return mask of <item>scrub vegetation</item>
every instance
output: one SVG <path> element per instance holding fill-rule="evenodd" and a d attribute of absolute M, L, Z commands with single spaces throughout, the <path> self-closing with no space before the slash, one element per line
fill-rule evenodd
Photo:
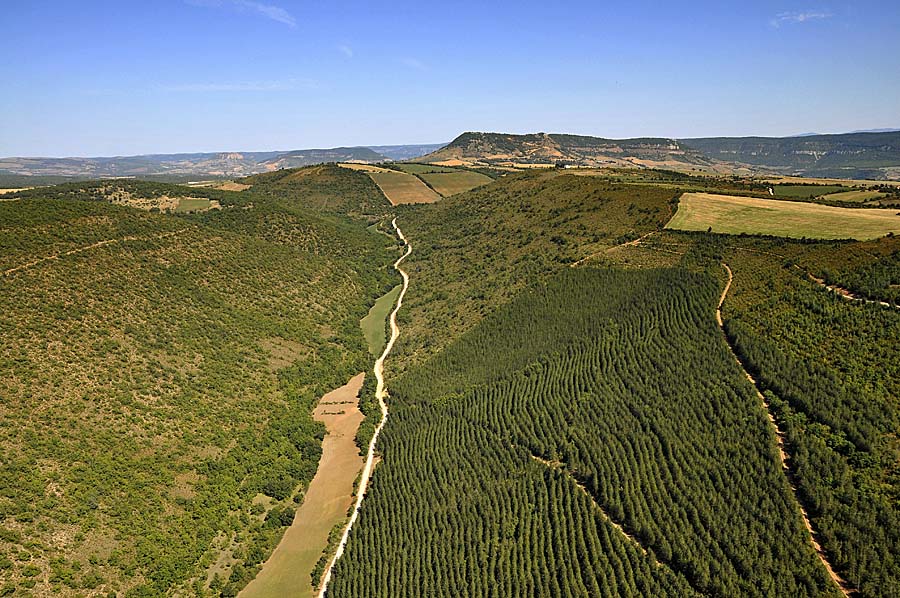
<path fill-rule="evenodd" d="M 369 304 L 397 283 L 388 266 L 395 258 L 390 238 L 365 230 L 370 220 L 344 215 L 381 211 L 389 205 L 365 175 L 333 167 L 253 178 L 251 189 L 238 193 L 211 190 L 224 209 L 184 217 L 153 214 L 110 204 L 93 183 L 28 192 L 22 201 L 0 203 L 2 277 L 0 295 L 0 395 L 2 399 L 0 482 L 0 552 L 4 561 L 3 593 L 71 596 L 115 592 L 125 596 L 157 596 L 176 589 L 190 595 L 210 587 L 214 594 L 233 595 L 250 579 L 282 534 L 316 469 L 324 427 L 310 416 L 317 398 L 369 366 L 370 358 L 358 325 Z M 129 182 L 132 191 L 173 195 L 172 187 Z"/>
<path fill-rule="evenodd" d="M 405 164 L 356 169 L 327 164 L 242 178 L 232 191 L 132 181 L 77 183 L 12 193 L 22 200 L 0 203 L 0 571 L 0 594 L 77 596 L 93 594 L 233 596 L 253 578 L 301 506 L 321 453 L 324 427 L 311 416 L 318 397 L 371 367 L 399 279 L 391 265 L 400 254 L 387 224 L 394 215 L 415 250 L 403 265 L 411 280 L 399 317 L 400 339 L 386 364 L 391 414 L 378 441 L 379 461 L 328 596 L 841 596 L 822 559 L 864 598 L 900 595 L 900 385 L 900 237 L 860 221 L 900 222 L 895 209 L 819 206 L 822 188 L 793 190 L 795 201 L 773 198 L 760 180 L 656 170 L 549 169 L 505 173 L 489 184 L 441 198 L 418 178 L 458 176 L 459 168 Z M 141 200 L 185 198 L 219 203 L 219 209 L 171 215 L 115 205 L 122 192 Z M 414 180 L 440 202 L 392 206 L 373 179 L 388 176 Z M 358 447 L 367 447 L 380 415 L 370 375 L 359 392 Z M 724 262 L 734 274 L 718 327 L 715 312 L 725 282 Z M 817 554 L 800 509 L 806 512 L 822 552 Z M 689 215 L 696 221 L 684 231 L 666 227 Z"/>

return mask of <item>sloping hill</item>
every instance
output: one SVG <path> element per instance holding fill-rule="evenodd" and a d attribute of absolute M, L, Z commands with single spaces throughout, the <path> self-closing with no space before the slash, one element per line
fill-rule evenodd
<path fill-rule="evenodd" d="M 232 595 L 249 580 L 293 514 L 294 505 L 316 470 L 323 428 L 309 416 L 316 397 L 367 367 L 370 358 L 357 324 L 375 298 L 396 283 L 386 267 L 393 260 L 390 238 L 366 230 L 367 220 L 343 215 L 347 193 L 362 206 L 386 201 L 366 175 L 336 168 L 290 180 L 258 181 L 247 191 L 219 194 L 223 209 L 187 216 L 157 214 L 112 204 L 99 183 L 41 191 L 45 196 L 0 203 L 0 479 L 0 560 L 3 594 L 47 596 L 119 595 L 160 597 L 195 578 L 202 587 L 216 572 Z M 144 191 L 178 191 L 147 184 Z"/>

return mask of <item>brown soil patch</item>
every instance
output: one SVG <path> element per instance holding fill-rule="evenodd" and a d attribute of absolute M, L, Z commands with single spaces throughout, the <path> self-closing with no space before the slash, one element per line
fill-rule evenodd
<path fill-rule="evenodd" d="M 334 526 L 345 519 L 352 504 L 355 480 L 364 465 L 355 442 L 355 435 L 363 416 L 358 407 L 358 394 L 363 384 L 364 374 L 360 373 L 343 386 L 323 396 L 314 412 L 314 418 L 326 425 L 327 433 L 322 444 L 322 455 L 315 475 L 295 516 L 294 522 L 285 533 L 281 541 L 254 580 L 239 595 L 246 598 L 263 598 L 289 596 L 306 598 L 315 596 L 310 576 L 323 551 L 326 547 L 329 533 Z"/>
<path fill-rule="evenodd" d="M 219 185 L 214 189 L 229 191 L 235 191 L 239 192 L 251 188 L 252 185 L 245 184 L 239 183 L 232 181 L 230 181 Z"/>

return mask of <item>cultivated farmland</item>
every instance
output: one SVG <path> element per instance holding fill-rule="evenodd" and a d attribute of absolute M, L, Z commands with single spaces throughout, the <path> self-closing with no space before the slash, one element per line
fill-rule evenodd
<path fill-rule="evenodd" d="M 468 171 L 458 171 L 446 173 L 423 173 L 418 176 L 427 183 L 436 191 L 445 197 L 465 192 L 492 182 L 491 178 L 487 176 L 476 172 Z"/>
<path fill-rule="evenodd" d="M 860 203 L 882 198 L 886 195 L 878 191 L 868 190 L 852 190 L 843 192 L 833 193 L 822 198 L 831 201 L 838 201 L 852 203 Z"/>
<path fill-rule="evenodd" d="M 776 185 L 774 189 L 775 197 L 795 199 L 804 199 L 818 197 L 847 190 L 846 187 L 838 185 L 814 185 L 810 184 L 802 185 Z"/>
<path fill-rule="evenodd" d="M 694 231 L 708 231 L 731 234 L 750 234 L 769 235 L 794 238 L 847 239 L 869 240 L 900 231 L 900 218 L 895 210 L 841 208 L 816 204 L 703 193 L 684 193 L 681 198 L 677 212 L 665 227 L 672 229 Z"/>
<path fill-rule="evenodd" d="M 368 172 L 370 176 L 393 205 L 423 203 L 432 203 L 440 200 L 441 196 L 427 186 L 419 179 L 413 175 L 397 172 Z"/>

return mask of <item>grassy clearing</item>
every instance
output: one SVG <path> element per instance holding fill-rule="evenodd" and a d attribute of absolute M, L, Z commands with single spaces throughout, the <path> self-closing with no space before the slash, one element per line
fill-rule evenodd
<path fill-rule="evenodd" d="M 409 174 L 391 171 L 392 172 L 368 172 L 370 176 L 393 205 L 421 203 L 433 203 L 441 199 L 440 195 L 428 187 L 417 177 Z"/>
<path fill-rule="evenodd" d="M 380 355 L 386 342 L 385 321 L 402 287 L 398 285 L 377 300 L 366 316 L 360 321 L 360 325 L 369 348 L 370 353 L 375 356 Z"/>
<path fill-rule="evenodd" d="M 177 206 L 175 210 L 178 213 L 187 213 L 207 210 L 211 208 L 211 203 L 209 199 L 201 198 L 179 198 Z"/>
<path fill-rule="evenodd" d="M 894 210 L 864 209 L 851 209 L 807 203 L 699 193 L 685 193 L 681 198 L 677 212 L 665 227 L 678 230 L 705 231 L 709 229 L 713 232 L 732 234 L 760 234 L 794 238 L 849 239 L 867 240 L 881 237 L 892 232 L 900 232 L 900 218 Z"/>
<path fill-rule="evenodd" d="M 775 197 L 786 198 L 807 199 L 848 190 L 845 187 L 836 185 L 776 185 L 774 188 Z"/>
<path fill-rule="evenodd" d="M 311 576 L 328 544 L 329 532 L 343 522 L 352 503 L 355 480 L 364 464 L 354 440 L 356 431 L 363 417 L 358 407 L 358 395 L 364 380 L 364 373 L 352 378 L 347 384 L 323 396 L 314 412 L 314 418 L 325 424 L 327 433 L 322 443 L 322 456 L 315 475 L 290 527 L 257 576 L 240 594 L 243 598 L 262 598 L 292 596 L 306 598 L 315 596 Z"/>
<path fill-rule="evenodd" d="M 851 191 L 847 191 L 829 194 L 822 198 L 830 201 L 838 201 L 852 203 L 860 203 L 885 197 L 885 194 L 877 191 L 865 190 L 853 190 Z"/>
<path fill-rule="evenodd" d="M 478 187 L 491 183 L 492 179 L 487 176 L 476 172 L 466 171 L 455 171 L 457 172 L 422 174 L 418 175 L 440 194 L 445 197 L 469 191 Z"/>

